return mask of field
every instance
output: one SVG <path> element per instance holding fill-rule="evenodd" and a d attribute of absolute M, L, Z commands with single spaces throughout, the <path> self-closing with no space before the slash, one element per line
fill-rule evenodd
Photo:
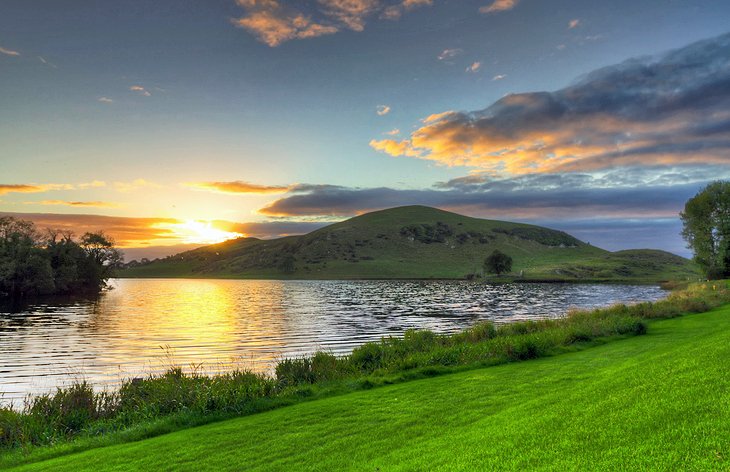
<path fill-rule="evenodd" d="M 730 466 L 730 378 L 726 361 L 730 356 L 730 305 L 705 313 L 649 322 L 648 333 L 580 351 L 541 359 L 462 372 L 302 403 L 272 411 L 177 432 L 146 440 L 84 451 L 26 465 L 16 470 L 473 470 L 728 470 Z"/>
<path fill-rule="evenodd" d="M 483 260 L 496 249 L 508 254 L 514 261 L 510 278 L 516 280 L 617 281 L 648 282 L 694 279 L 700 276 L 697 268 L 688 260 L 670 253 L 654 250 L 621 251 L 613 253 L 578 240 L 566 233 L 538 226 L 473 218 L 424 206 L 409 206 L 369 213 L 326 227 L 305 235 L 269 240 L 245 238 L 205 247 L 120 271 L 120 277 L 198 277 L 299 279 L 406 278 L 426 279 L 431 278 L 462 279 L 471 275 L 483 275 Z"/>

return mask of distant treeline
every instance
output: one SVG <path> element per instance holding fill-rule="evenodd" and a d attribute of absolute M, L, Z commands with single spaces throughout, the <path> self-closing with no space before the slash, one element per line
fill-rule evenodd
<path fill-rule="evenodd" d="M 122 262 L 122 253 L 114 247 L 113 241 L 101 232 L 84 234 L 78 239 L 71 232 L 55 230 L 38 231 L 32 222 L 4 216 L 0 220 L 0 298 L 21 298 L 38 295 L 63 294 L 97 293 L 103 289 L 114 270 Z"/>

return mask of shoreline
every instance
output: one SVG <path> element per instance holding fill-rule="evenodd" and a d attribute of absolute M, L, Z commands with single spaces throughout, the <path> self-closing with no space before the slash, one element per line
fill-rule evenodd
<path fill-rule="evenodd" d="M 314 399 L 445 374 L 580 351 L 617 340 L 644 334 L 647 321 L 707 311 L 711 308 L 730 302 L 730 292 L 701 285 L 689 291 L 675 292 L 664 300 L 571 313 L 567 317 L 551 320 L 520 322 L 499 326 L 486 322 L 450 335 L 440 335 L 427 331 L 407 331 L 404 338 L 386 338 L 360 346 L 342 358 L 321 351 L 310 357 L 283 359 L 276 367 L 274 377 L 239 370 L 211 377 L 194 373 L 187 374 L 177 366 L 160 376 L 129 380 L 117 392 L 97 393 L 85 382 L 35 399 L 23 414 L 0 408 L 0 420 L 8 415 L 18 421 L 16 428 L 24 428 L 24 421 L 51 421 L 65 410 L 63 401 L 79 396 L 79 404 L 112 409 L 84 412 L 90 422 L 69 437 L 96 437 L 88 432 L 98 429 L 94 425 L 99 420 L 112 437 L 145 423 L 160 433 L 185 418 L 186 425 L 207 423 L 228 417 L 246 415 Z M 5 451 L 15 440 L 5 437 Z M 53 438 L 56 433 L 44 433 L 42 437 Z M 220 406 L 208 410 L 211 401 Z M 13 432 L 13 427 L 5 426 L 3 430 Z M 238 399 L 241 392 L 251 392 Z M 64 429 L 64 437 L 72 432 Z M 27 432 L 18 437 L 29 438 Z"/>

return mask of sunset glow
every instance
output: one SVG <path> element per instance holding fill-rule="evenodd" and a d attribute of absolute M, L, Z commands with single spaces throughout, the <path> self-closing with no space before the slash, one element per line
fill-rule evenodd
<path fill-rule="evenodd" d="M 723 0 L 616 2 L 559 0 L 555 2 L 500 0 L 235 1 L 179 3 L 171 0 L 119 6 L 104 0 L 92 12 L 81 2 L 47 2 L 43 4 L 9 0 L 0 16 L 0 141 L 0 213 L 33 220 L 37 225 L 75 231 L 105 230 L 125 249 L 128 260 L 144 253 L 170 255 L 196 244 L 216 243 L 245 235 L 264 239 L 302 233 L 373 210 L 408 205 L 425 205 L 483 218 L 511 220 L 576 231 L 595 244 L 613 250 L 655 246 L 687 257 L 678 215 L 685 201 L 712 180 L 730 178 L 728 119 L 730 92 L 723 84 L 730 72 L 729 2 Z M 647 235 L 666 233 L 660 242 Z"/>
<path fill-rule="evenodd" d="M 203 245 L 220 243 L 232 239 L 243 237 L 246 235 L 240 233 L 221 230 L 217 228 L 209 221 L 188 220 L 183 223 L 160 223 L 156 225 L 159 228 L 167 229 L 171 230 L 175 238 L 185 244 L 199 244 Z"/>

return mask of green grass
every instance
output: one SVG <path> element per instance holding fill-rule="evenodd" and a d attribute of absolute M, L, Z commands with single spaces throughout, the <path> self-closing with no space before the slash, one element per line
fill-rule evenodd
<path fill-rule="evenodd" d="M 707 313 L 651 322 L 648 334 L 561 356 L 458 373 L 309 402 L 265 413 L 182 431 L 143 441 L 100 448 L 27 465 L 17 470 L 371 470 L 728 470 L 730 466 L 730 379 L 727 361 L 730 357 L 730 307 L 726 306 Z"/>
<path fill-rule="evenodd" d="M 338 357 L 326 352 L 318 352 L 312 356 L 281 360 L 276 367 L 274 377 L 234 369 L 218 375 L 206 375 L 196 366 L 191 371 L 173 365 L 163 375 L 151 375 L 147 378 L 125 380 L 117 391 L 96 391 L 86 382 L 77 382 L 53 392 L 28 399 L 20 411 L 0 407 L 0 450 L 27 450 L 52 445 L 70 445 L 74 440 L 108 442 L 123 437 L 132 440 L 221 419 L 259 412 L 307 400 L 453 371 L 544 357 L 578 349 L 623 337 L 645 334 L 647 319 L 672 317 L 689 312 L 701 312 L 730 301 L 730 291 L 707 285 L 693 285 L 656 303 L 643 303 L 627 307 L 623 305 L 590 311 L 576 311 L 561 319 L 518 322 L 496 327 L 490 322 L 478 323 L 460 333 L 441 335 L 428 331 L 408 330 L 402 338 L 390 337 L 361 345 L 345 356 Z"/>
<path fill-rule="evenodd" d="M 653 282 L 667 280 L 695 279 L 699 273 L 692 263 L 686 259 L 661 251 L 638 250 L 612 253 L 582 242 L 565 233 L 538 226 L 474 218 L 423 206 L 408 206 L 373 212 L 322 228 L 309 234 L 271 240 L 239 239 L 186 252 L 149 264 L 121 271 L 121 277 L 190 277 L 308 279 L 344 279 L 433 278 L 460 279 L 471 273 L 480 273 L 484 259 L 496 248 L 514 258 L 513 273 L 530 280 L 607 281 Z M 448 229 L 440 237 L 433 237 L 440 227 Z"/>
<path fill-rule="evenodd" d="M 645 332 L 647 320 L 676 316 L 684 312 L 701 312 L 726 300 L 729 294 L 720 285 L 694 285 L 659 302 L 572 313 L 566 320 L 519 323 L 496 328 L 489 324 L 479 324 L 464 332 L 449 336 L 441 336 L 425 331 L 411 331 L 402 339 L 387 338 L 378 343 L 369 343 L 355 350 L 352 355 L 339 359 L 324 353 L 279 364 L 276 379 L 238 372 L 212 377 L 184 373 L 175 368 L 163 376 L 125 384 L 117 394 L 96 394 L 84 383 L 35 400 L 24 413 L 0 410 L 0 439 L 21 445 L 22 449 L 8 450 L 0 458 L 0 467 L 72 453 L 95 447 L 138 440 L 213 421 L 313 400 L 316 404 L 333 395 L 478 367 L 569 352 Z M 705 334 L 720 335 L 727 322 L 730 308 L 725 307 L 720 316 L 701 327 Z M 668 348 L 673 341 L 679 346 L 691 339 L 681 330 L 674 329 L 673 339 L 662 341 Z M 519 365 L 531 370 L 532 363 L 510 364 L 509 375 L 524 377 Z M 716 368 L 708 364 L 708 369 L 699 369 L 695 380 L 712 381 L 711 371 Z M 557 356 L 549 369 L 560 368 L 571 356 Z M 625 340 L 611 344 L 617 346 L 614 356 L 621 356 Z M 409 421 L 419 422 L 416 410 L 408 412 Z M 700 348 L 710 352 L 714 346 L 699 344 Z M 661 348 L 650 344 L 650 349 L 661 353 Z M 430 419 L 427 414 L 423 425 L 428 427 Z M 50 444 L 54 446 L 37 447 L 32 444 Z M 680 350 L 676 359 L 687 356 Z M 659 325 L 651 324 L 652 334 Z M 719 420 L 728 422 L 727 414 Z M 640 378 L 644 371 L 633 374 Z M 499 388 L 512 389 L 506 384 Z M 725 388 L 718 384 L 710 387 Z M 653 405 L 649 401 L 643 408 Z"/>

